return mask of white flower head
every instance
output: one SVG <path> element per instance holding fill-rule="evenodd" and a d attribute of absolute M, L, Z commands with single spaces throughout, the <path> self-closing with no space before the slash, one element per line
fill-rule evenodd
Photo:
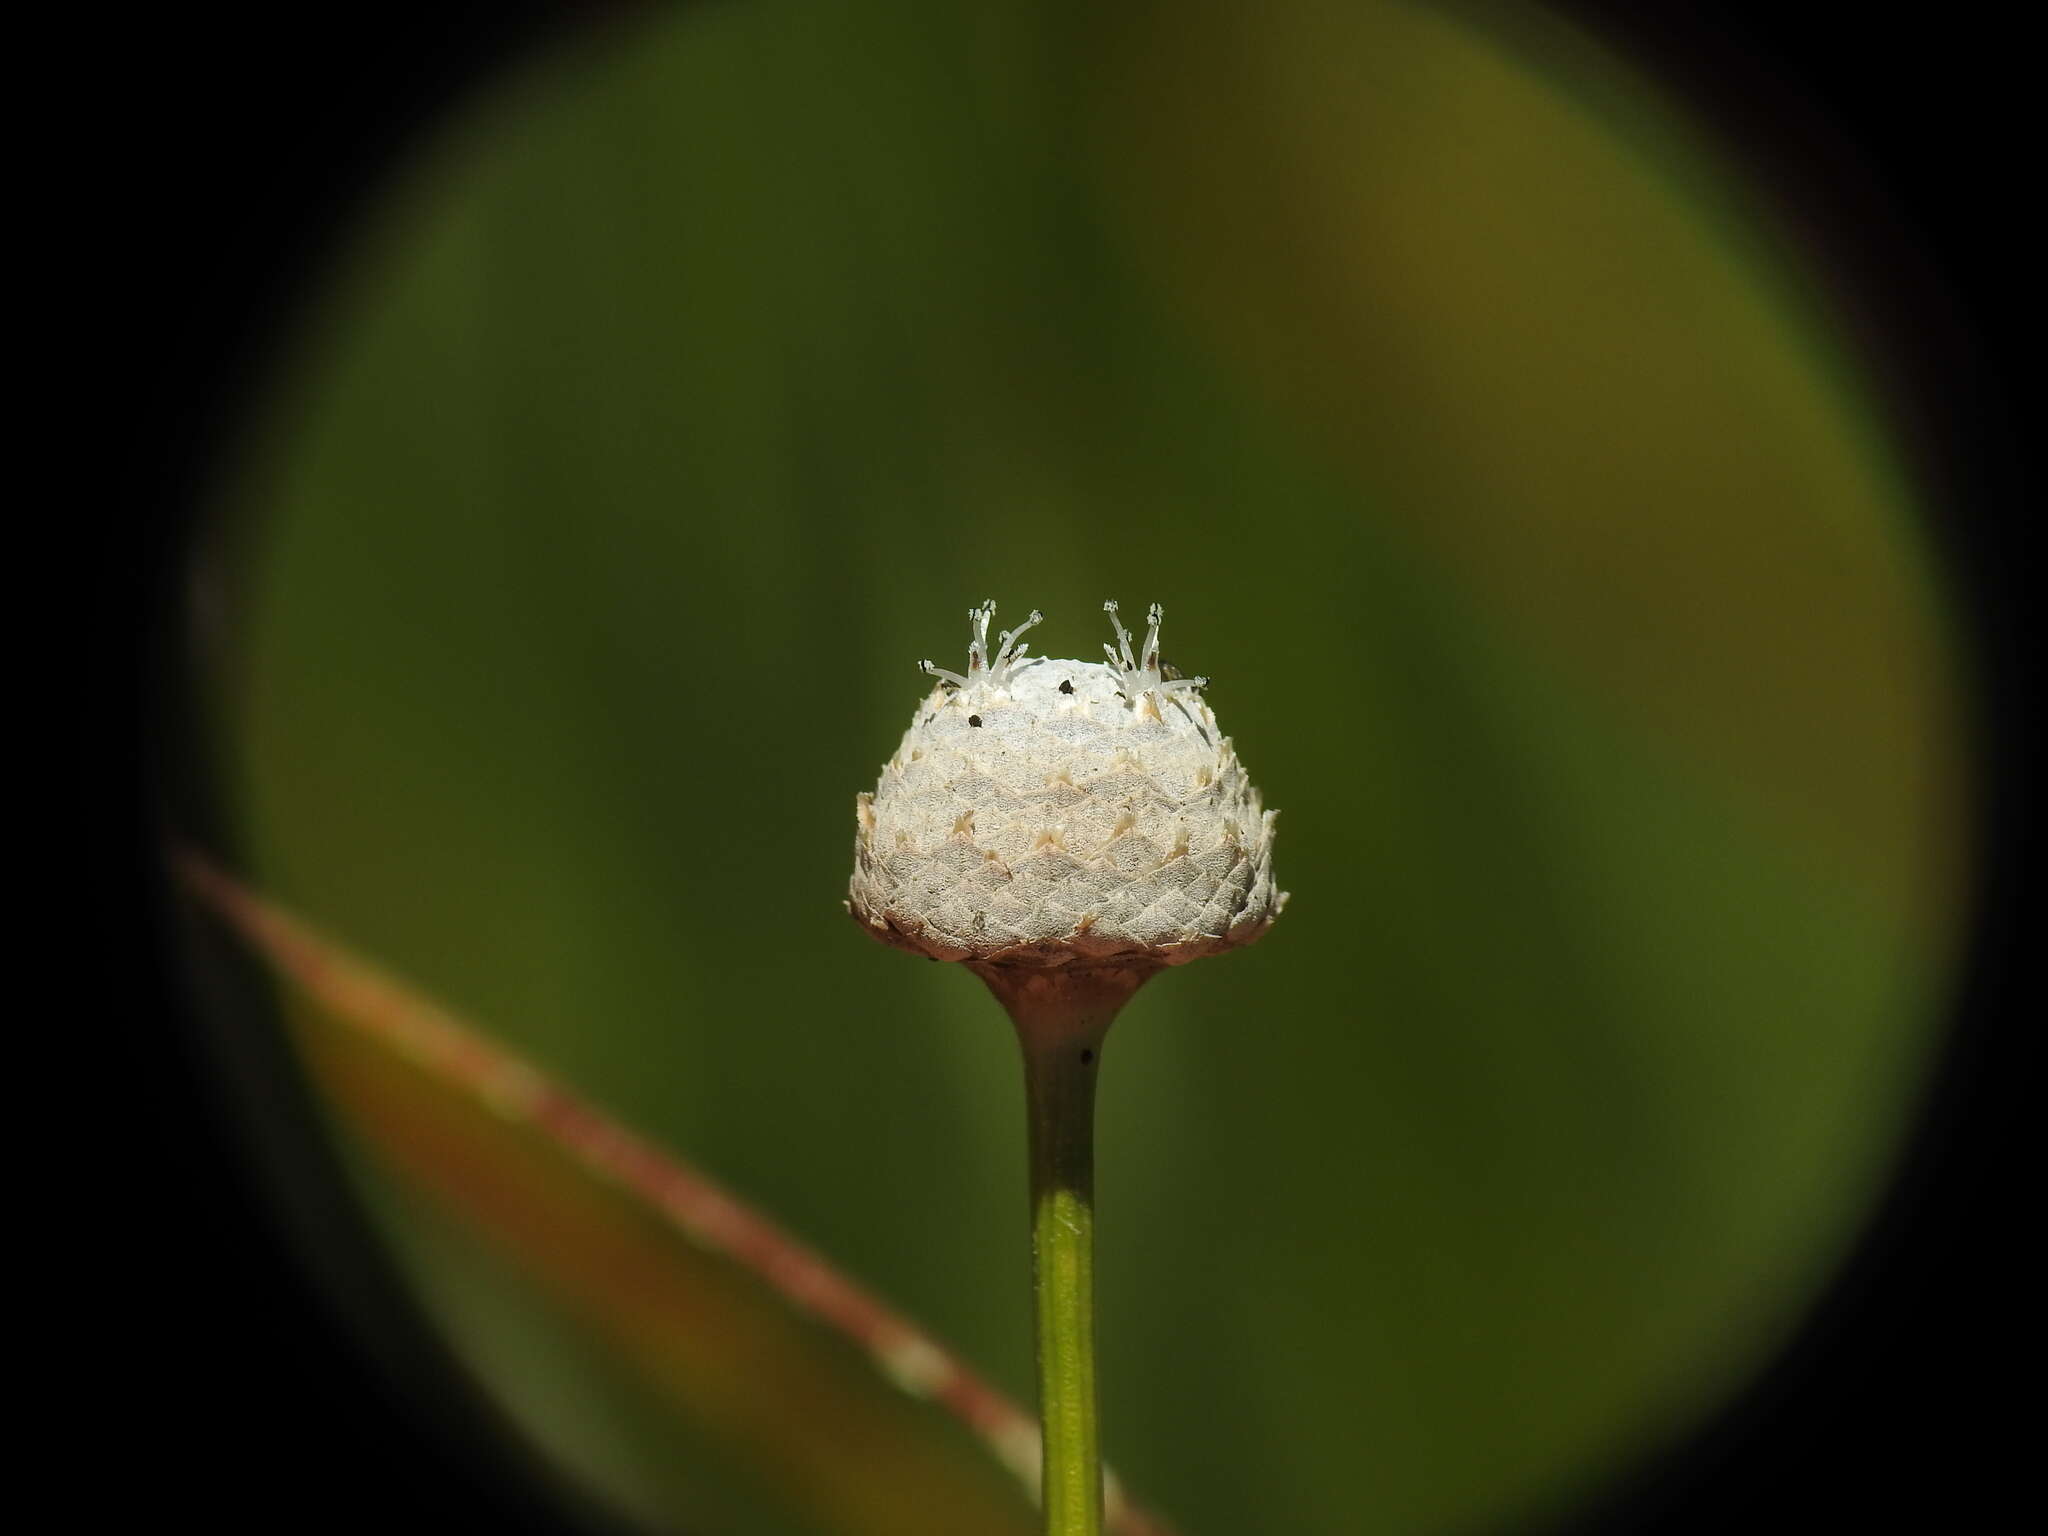
<path fill-rule="evenodd" d="M 1152 605 L 1143 647 L 1136 651 L 1113 602 L 1105 604 L 1116 637 L 1101 663 L 1028 656 L 1021 636 L 1042 620 L 1036 610 L 990 652 L 986 633 L 995 605 L 990 601 L 969 612 L 971 635 L 965 674 L 921 663 L 936 681 L 871 794 L 860 794 L 849 908 L 878 938 L 932 958 L 1047 967 L 1081 963 L 1174 964 L 1251 942 L 1263 934 L 1286 902 L 1272 875 L 1273 821 L 1201 693 L 1208 679 L 1179 676 L 1160 659 L 1161 607 Z"/>

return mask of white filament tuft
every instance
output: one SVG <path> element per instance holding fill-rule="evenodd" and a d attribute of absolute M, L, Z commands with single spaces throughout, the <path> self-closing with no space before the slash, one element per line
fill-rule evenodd
<path fill-rule="evenodd" d="M 1023 635 L 1044 619 L 1042 613 L 1034 608 L 1017 629 L 1002 631 L 994 657 L 989 656 L 988 627 L 995 610 L 994 600 L 986 600 L 981 606 L 969 610 L 970 637 L 966 675 L 936 666 L 929 658 L 919 662 L 922 672 L 952 686 L 957 692 L 979 681 L 991 689 L 1007 687 L 1018 667 L 1025 663 L 1028 646 L 1020 640 Z"/>
<path fill-rule="evenodd" d="M 1119 691 L 1133 710 L 1145 708 L 1148 698 L 1153 713 L 1175 693 L 1192 693 L 1209 685 L 1209 678 L 1168 676 L 1170 669 L 1160 659 L 1159 635 L 1164 609 L 1154 602 L 1148 611 L 1148 628 L 1141 656 L 1133 656 L 1132 638 L 1118 616 L 1118 603 L 1111 599 L 1103 604 L 1117 637 L 1117 646 L 1103 645 L 1109 669 L 1116 679 Z"/>

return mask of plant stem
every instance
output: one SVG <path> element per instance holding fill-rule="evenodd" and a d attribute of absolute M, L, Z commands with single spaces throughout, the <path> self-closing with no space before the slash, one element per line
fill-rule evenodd
<path fill-rule="evenodd" d="M 1094 1194 L 1092 1129 L 1096 1049 L 1027 1039 L 1024 1046 L 1029 1124 L 1037 1357 L 1043 1437 L 1042 1499 L 1048 1536 L 1099 1536 L 1102 1506 L 1093 1309 Z"/>
<path fill-rule="evenodd" d="M 1046 1536 L 1099 1536 L 1103 1528 L 1103 1492 L 1096 1382 L 1093 1292 L 1094 1222 L 1093 1109 L 1104 1037 L 1122 1005 L 1155 968 L 1107 967 L 1047 969 L 988 966 L 976 968 L 1012 1016 L 1023 1053 L 1029 1130 L 1037 1358 L 1042 1438 L 1041 1498 Z"/>

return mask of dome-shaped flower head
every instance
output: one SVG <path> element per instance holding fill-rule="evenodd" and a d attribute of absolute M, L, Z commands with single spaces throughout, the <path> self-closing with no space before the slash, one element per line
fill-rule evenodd
<path fill-rule="evenodd" d="M 1153 605 L 1144 642 L 1136 652 L 1113 603 L 1104 604 L 1116 637 L 1102 663 L 1028 656 L 1021 636 L 1042 620 L 1038 612 L 988 647 L 992 601 L 970 612 L 971 638 L 965 674 L 921 664 L 936 681 L 871 794 L 861 793 L 849 908 L 879 939 L 937 959 L 1048 967 L 1078 963 L 1175 964 L 1254 941 L 1285 904 L 1272 874 L 1273 821 L 1202 694 L 1207 678 L 1180 678 L 1159 659 L 1160 607 Z"/>

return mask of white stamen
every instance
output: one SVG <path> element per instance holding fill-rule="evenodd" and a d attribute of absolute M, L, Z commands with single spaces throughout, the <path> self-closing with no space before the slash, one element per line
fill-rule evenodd
<path fill-rule="evenodd" d="M 1164 608 L 1156 602 L 1150 606 L 1141 664 L 1132 651 L 1132 637 L 1121 623 L 1116 602 L 1110 600 L 1103 605 L 1117 636 L 1117 646 L 1103 645 L 1107 663 L 1126 702 L 1136 712 L 1158 717 L 1160 708 L 1172 694 L 1198 691 L 1210 683 L 1207 677 L 1166 679 L 1160 656 L 1159 637 Z"/>
<path fill-rule="evenodd" d="M 938 666 L 927 658 L 919 662 L 920 671 L 960 690 L 982 681 L 990 688 L 1004 687 L 1017 667 L 1025 663 L 1028 646 L 1020 638 L 1044 618 L 1035 608 L 1016 630 L 1002 631 L 994 657 L 990 656 L 987 631 L 995 608 L 994 600 L 986 600 L 982 605 L 968 611 L 970 630 L 967 671 L 965 675 Z"/>

